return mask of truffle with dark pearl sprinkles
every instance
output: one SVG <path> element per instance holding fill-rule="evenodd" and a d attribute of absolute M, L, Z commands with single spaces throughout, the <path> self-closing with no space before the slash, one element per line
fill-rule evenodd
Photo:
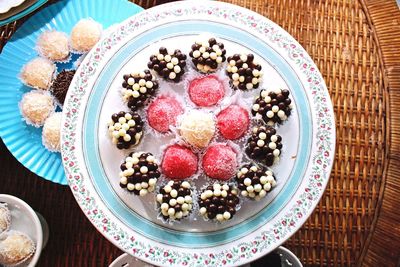
<path fill-rule="evenodd" d="M 249 163 L 242 166 L 238 171 L 235 178 L 238 184 L 238 187 L 241 191 L 241 195 L 258 201 L 266 196 L 268 192 L 272 190 L 272 188 L 276 186 L 276 181 L 272 171 L 264 167 L 260 167 L 254 164 Z"/>
<path fill-rule="evenodd" d="M 270 126 L 257 126 L 253 128 L 251 137 L 248 139 L 247 144 L 245 151 L 248 156 L 253 159 L 259 161 L 267 166 L 271 166 L 279 160 L 281 152 L 282 146 L 282 140 L 281 136 L 276 134 L 276 130 Z"/>
<path fill-rule="evenodd" d="M 137 195 L 144 196 L 148 193 L 154 191 L 157 181 L 160 176 L 159 168 L 155 158 L 151 153 L 139 152 L 133 152 L 129 154 L 129 155 L 121 165 L 120 168 L 121 169 L 120 176 L 120 186 Z"/>
<path fill-rule="evenodd" d="M 180 51 L 182 50 L 177 49 L 172 53 L 168 52 L 166 47 L 159 48 L 159 52 L 151 56 L 148 65 L 148 69 L 152 69 L 156 72 L 167 81 L 179 82 L 183 74 L 185 73 L 186 59 L 187 58 L 185 54 Z"/>
<path fill-rule="evenodd" d="M 121 111 L 118 113 L 116 113 L 111 116 L 111 120 L 108 124 L 108 128 L 109 134 L 112 139 L 113 144 L 115 144 L 118 149 L 127 149 L 133 146 L 138 145 L 142 137 L 143 133 L 143 121 L 138 113 L 134 112 L 129 112 Z"/>
<path fill-rule="evenodd" d="M 218 42 L 215 38 L 211 38 L 207 41 L 196 41 L 192 46 L 189 55 L 192 59 L 194 65 L 198 71 L 204 73 L 208 73 L 215 72 L 220 65 L 226 60 L 226 51 L 222 42 Z"/>
<path fill-rule="evenodd" d="M 255 62 L 253 54 L 235 54 L 227 58 L 227 65 L 226 72 L 229 76 L 231 85 L 236 89 L 239 89 L 244 91 L 258 88 L 263 75 L 262 69 L 261 65 Z"/>
<path fill-rule="evenodd" d="M 278 89 L 274 91 L 268 91 L 264 89 L 260 92 L 260 96 L 256 98 L 252 107 L 252 115 L 257 118 L 261 119 L 268 125 L 273 126 L 276 124 L 282 124 L 291 114 L 292 106 L 292 102 L 289 96 L 289 90 L 285 89 Z"/>
<path fill-rule="evenodd" d="M 199 205 L 200 207 L 199 212 L 203 217 L 211 220 L 215 219 L 220 222 L 226 221 L 232 218 L 235 214 L 237 210 L 237 206 L 239 203 L 238 192 L 236 188 L 227 184 L 216 183 L 216 184 L 208 186 L 206 189 L 204 189 L 200 195 Z"/>
<path fill-rule="evenodd" d="M 134 72 L 130 74 L 123 75 L 122 92 L 123 100 L 127 103 L 128 107 L 133 111 L 135 111 L 142 107 L 146 104 L 147 100 L 151 98 L 155 93 L 158 89 L 159 85 L 154 76 L 150 72 L 150 70 L 145 70 L 141 72 Z"/>
<path fill-rule="evenodd" d="M 162 215 L 165 220 L 179 220 L 189 215 L 193 208 L 193 202 L 191 186 L 189 182 L 185 181 L 169 181 L 166 185 L 162 187 L 157 195 L 156 199 L 159 205 L 160 210 Z"/>

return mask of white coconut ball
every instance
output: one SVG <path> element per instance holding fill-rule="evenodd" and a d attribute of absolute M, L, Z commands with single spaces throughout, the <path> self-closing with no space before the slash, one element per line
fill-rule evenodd
<path fill-rule="evenodd" d="M 55 106 L 53 97 L 47 92 L 40 91 L 34 90 L 23 95 L 22 99 L 20 103 L 20 108 L 21 112 L 27 123 L 37 127 L 42 126 L 47 118 L 54 112 Z"/>
<path fill-rule="evenodd" d="M 67 59 L 69 55 L 69 41 L 68 37 L 65 33 L 57 31 L 46 31 L 41 34 L 38 39 L 37 44 L 37 48 L 39 53 L 43 56 L 51 60 L 56 61 L 63 61 Z"/>
<path fill-rule="evenodd" d="M 45 121 L 42 133 L 42 139 L 44 146 L 50 150 L 50 151 L 54 151 L 59 152 L 60 150 L 60 134 L 61 126 L 62 112 L 56 112 L 49 116 Z"/>
<path fill-rule="evenodd" d="M 99 41 L 101 37 L 102 29 L 101 25 L 92 19 L 81 19 L 73 28 L 71 34 L 71 44 L 73 49 L 78 52 L 86 52 L 90 51 L 93 46 Z"/>
<path fill-rule="evenodd" d="M 28 62 L 23 68 L 20 77 L 24 84 L 31 87 L 44 90 L 48 90 L 52 82 L 56 68 L 55 64 L 47 59 L 38 57 Z"/>

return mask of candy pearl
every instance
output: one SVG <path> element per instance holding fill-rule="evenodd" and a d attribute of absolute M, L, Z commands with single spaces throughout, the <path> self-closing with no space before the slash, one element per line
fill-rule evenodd
<path fill-rule="evenodd" d="M 212 68 L 210 66 L 206 65 L 204 65 L 203 69 L 206 73 L 207 72 Z"/>
<path fill-rule="evenodd" d="M 177 65 L 179 62 L 178 58 L 174 57 L 171 59 L 171 63 L 175 65 Z"/>
<path fill-rule="evenodd" d="M 170 199 L 169 202 L 170 207 L 171 206 L 175 206 L 177 204 L 177 200 L 175 199 Z"/>
<path fill-rule="evenodd" d="M 146 166 L 142 166 L 140 169 L 140 172 L 144 174 L 146 174 L 148 172 L 148 168 Z"/>
<path fill-rule="evenodd" d="M 251 89 L 253 88 L 253 84 L 251 83 L 247 83 L 246 85 L 246 89 L 250 90 Z"/>
<path fill-rule="evenodd" d="M 151 155 L 149 155 L 146 159 L 147 162 L 152 163 L 155 161 L 155 157 Z"/>
<path fill-rule="evenodd" d="M 267 137 L 266 133 L 262 132 L 259 134 L 259 138 L 263 140 L 265 140 Z"/>
<path fill-rule="evenodd" d="M 211 190 L 207 190 L 206 192 L 205 190 L 205 193 L 207 197 L 208 198 L 213 196 L 213 192 Z"/>
<path fill-rule="evenodd" d="M 256 196 L 254 192 L 250 192 L 252 193 L 249 193 L 249 197 L 252 198 L 254 198 Z"/>
<path fill-rule="evenodd" d="M 140 85 L 138 86 L 145 86 L 146 82 L 146 80 L 144 79 L 140 79 L 138 84 Z"/>
<path fill-rule="evenodd" d="M 261 176 L 260 178 L 260 182 L 263 186 L 266 182 L 267 184 L 267 176 Z"/>
<path fill-rule="evenodd" d="M 208 52 L 204 52 L 202 56 L 202 57 L 206 59 L 209 58 L 210 54 Z"/>
<path fill-rule="evenodd" d="M 266 183 L 263 187 L 264 190 L 269 191 L 271 190 L 271 184 L 270 183 Z"/>
<path fill-rule="evenodd" d="M 219 50 L 219 46 L 216 44 L 215 43 L 212 47 L 213 50 L 215 51 Z"/>
<path fill-rule="evenodd" d="M 276 135 L 272 135 L 271 137 L 271 141 L 275 143 L 276 141 L 277 143 L 278 137 Z"/>
<path fill-rule="evenodd" d="M 233 84 L 234 86 L 238 86 L 239 85 L 239 81 L 234 81 Z"/>
<path fill-rule="evenodd" d="M 274 149 L 273 151 L 273 155 L 276 157 L 278 157 L 280 154 L 280 150 L 278 149 Z"/>
<path fill-rule="evenodd" d="M 127 178 L 125 177 L 121 177 L 120 182 L 121 184 L 126 185 L 127 183 Z"/>
<path fill-rule="evenodd" d="M 246 191 L 242 191 L 241 194 L 242 196 L 247 197 L 248 196 L 248 192 Z"/>
<path fill-rule="evenodd" d="M 120 124 L 124 124 L 126 121 L 125 117 L 120 117 L 118 120 Z"/>
<path fill-rule="evenodd" d="M 173 181 L 169 181 L 168 184 L 169 186 L 173 186 L 174 182 Z"/>
<path fill-rule="evenodd" d="M 247 56 L 243 54 L 243 55 L 240 56 L 240 59 L 244 62 L 248 61 L 247 60 Z"/>
<path fill-rule="evenodd" d="M 168 216 L 168 210 L 161 210 L 162 215 L 164 216 Z"/>
<path fill-rule="evenodd" d="M 259 104 L 254 104 L 252 108 L 253 110 L 257 112 L 259 110 L 260 106 Z"/>
<path fill-rule="evenodd" d="M 167 55 L 164 56 L 164 60 L 167 62 L 170 62 L 171 60 L 171 56 L 167 54 Z"/>
<path fill-rule="evenodd" d="M 221 190 L 221 185 L 219 184 L 214 184 L 213 187 L 214 190 Z"/>
<path fill-rule="evenodd" d="M 219 56 L 216 58 L 216 62 L 219 63 L 217 64 L 222 63 L 222 57 Z"/>
<path fill-rule="evenodd" d="M 141 94 L 137 91 L 133 91 L 132 94 L 132 95 L 134 98 L 138 98 L 140 95 Z"/>
<path fill-rule="evenodd" d="M 271 110 L 275 113 L 279 111 L 279 107 L 275 105 L 274 105 Z"/>
<path fill-rule="evenodd" d="M 133 90 L 139 90 L 140 86 L 139 84 L 135 83 L 132 87 Z"/>
<path fill-rule="evenodd" d="M 202 215 L 206 214 L 207 210 L 205 207 L 201 207 L 199 211 L 201 215 Z"/>
<path fill-rule="evenodd" d="M 267 115 L 268 118 L 273 118 L 274 114 L 273 111 L 267 111 L 266 115 Z"/>
<path fill-rule="evenodd" d="M 172 189 L 170 193 L 171 197 L 176 198 L 178 194 L 178 192 L 174 189 Z"/>
<path fill-rule="evenodd" d="M 161 203 L 163 199 L 163 195 L 161 194 L 157 194 L 157 202 Z"/>
<path fill-rule="evenodd" d="M 170 193 L 172 189 L 170 185 L 166 185 L 164 188 L 164 190 L 166 193 Z"/>
<path fill-rule="evenodd" d="M 193 52 L 193 57 L 196 58 L 200 57 L 201 54 L 200 51 L 196 50 Z"/>
<path fill-rule="evenodd" d="M 206 50 L 207 49 L 203 46 L 199 48 L 200 53 L 204 53 Z"/>
<path fill-rule="evenodd" d="M 246 69 L 247 67 L 248 69 L 248 64 L 247 63 L 243 63 L 242 67 Z"/>
<path fill-rule="evenodd" d="M 250 186 L 252 182 L 250 178 L 245 178 L 243 183 L 245 184 L 243 185 Z"/>
<path fill-rule="evenodd" d="M 247 186 L 246 191 L 250 193 L 254 191 L 254 187 L 250 185 L 251 186 Z"/>
<path fill-rule="evenodd" d="M 203 201 L 204 200 L 208 198 L 207 197 L 205 193 L 202 193 L 200 197 Z"/>
<path fill-rule="evenodd" d="M 132 191 L 136 188 L 135 187 L 132 183 L 128 183 L 127 185 L 127 189 L 130 191 Z"/>
<path fill-rule="evenodd" d="M 285 114 L 283 110 L 279 110 L 277 114 L 279 118 L 284 118 L 285 116 Z"/>
<path fill-rule="evenodd" d="M 142 188 L 141 183 L 136 183 L 135 186 L 136 191 L 137 190 L 141 190 Z"/>
<path fill-rule="evenodd" d="M 140 87 L 139 92 L 143 94 L 145 94 L 147 92 L 147 88 L 143 86 L 144 87 Z"/>
<path fill-rule="evenodd" d="M 257 146 L 262 147 L 266 144 L 265 143 L 263 140 L 258 140 L 257 142 Z"/>
<path fill-rule="evenodd" d="M 131 136 L 129 134 L 125 134 L 127 135 L 124 135 L 123 140 L 126 142 L 130 142 L 131 140 Z"/>
<path fill-rule="evenodd" d="M 169 78 L 173 80 L 174 79 L 176 78 L 176 73 L 172 72 L 169 74 Z"/>
<path fill-rule="evenodd" d="M 115 138 L 119 138 L 119 132 L 117 131 L 113 131 L 112 134 L 113 137 Z"/>
<path fill-rule="evenodd" d="M 222 51 L 223 50 L 219 49 L 219 47 L 216 49 L 215 50 L 217 55 L 220 59 L 221 54 L 222 56 Z"/>
<path fill-rule="evenodd" d="M 168 210 L 168 214 L 169 216 L 173 216 L 175 213 L 175 209 L 173 208 L 169 208 Z"/>
<path fill-rule="evenodd" d="M 274 179 L 271 184 L 272 187 L 275 187 L 276 185 L 276 181 Z"/>
<path fill-rule="evenodd" d="M 236 65 L 236 61 L 232 60 L 230 60 L 229 63 L 229 65 L 234 66 Z"/>
<path fill-rule="evenodd" d="M 124 129 L 120 129 L 119 131 L 119 135 L 122 136 L 124 136 L 126 134 L 126 130 Z"/>
<path fill-rule="evenodd" d="M 258 77 L 260 73 L 259 74 L 259 70 L 255 69 L 254 69 L 252 73 L 254 77 Z"/>
<path fill-rule="evenodd" d="M 227 191 L 223 190 L 222 192 L 221 190 L 221 196 L 225 198 L 227 195 Z"/>
<path fill-rule="evenodd" d="M 148 191 L 147 189 L 142 189 L 139 191 L 139 195 L 142 196 L 143 196 L 147 195 Z"/>
<path fill-rule="evenodd" d="M 239 79 L 239 74 L 238 73 L 234 73 L 232 76 L 232 79 L 236 81 L 237 80 Z"/>
<path fill-rule="evenodd" d="M 189 204 L 185 203 L 183 203 L 181 207 L 182 208 L 182 212 L 183 211 L 189 210 Z"/>
<path fill-rule="evenodd" d="M 127 81 L 128 84 L 132 86 L 135 82 L 136 81 L 132 78 L 129 78 Z"/>
<path fill-rule="evenodd" d="M 214 196 L 218 196 L 217 197 L 221 195 L 221 191 L 219 190 L 214 190 Z"/>
<path fill-rule="evenodd" d="M 184 211 L 183 214 L 183 216 L 187 216 L 189 213 L 189 211 Z"/>
<path fill-rule="evenodd" d="M 175 214 L 175 215 L 177 219 L 181 219 L 183 217 L 183 213 L 181 211 Z"/>
<path fill-rule="evenodd" d="M 229 190 L 229 186 L 226 184 L 225 183 L 222 187 L 222 189 L 228 191 Z"/>
<path fill-rule="evenodd" d="M 245 77 L 244 76 L 240 76 L 239 78 L 239 82 L 244 82 L 245 81 Z"/>
<path fill-rule="evenodd" d="M 267 182 L 272 183 L 274 181 L 274 177 L 272 175 L 268 175 L 267 178 Z"/>
<path fill-rule="evenodd" d="M 169 69 L 173 69 L 174 67 L 174 65 L 170 62 L 165 66 Z"/>
<path fill-rule="evenodd" d="M 132 164 L 136 165 L 139 161 L 139 158 L 137 157 L 133 157 L 132 160 Z"/>
<path fill-rule="evenodd" d="M 177 199 L 177 203 L 180 204 L 184 204 L 185 200 L 184 197 L 178 197 Z"/>
<path fill-rule="evenodd" d="M 223 216 L 225 220 L 229 220 L 231 218 L 231 214 L 228 212 L 224 212 Z"/>
<path fill-rule="evenodd" d="M 253 78 L 252 81 L 253 86 L 254 85 L 258 84 L 259 81 L 258 78 Z"/>
<path fill-rule="evenodd" d="M 268 96 L 268 94 L 266 90 L 262 90 L 260 95 L 261 95 L 262 98 L 264 98 Z"/>
<path fill-rule="evenodd" d="M 244 174 L 246 174 L 248 171 L 248 169 L 244 167 L 243 169 L 242 167 L 240 171 Z"/>
<path fill-rule="evenodd" d="M 262 189 L 262 188 L 261 184 L 256 184 L 254 187 L 254 191 L 256 192 L 260 192 Z"/>
<path fill-rule="evenodd" d="M 216 219 L 220 222 L 224 221 L 224 218 L 222 214 L 217 214 Z"/>
<path fill-rule="evenodd" d="M 190 188 L 190 186 L 189 182 L 183 181 L 185 182 L 181 182 L 183 183 L 181 184 L 183 188 L 187 188 L 185 189 Z"/>
<path fill-rule="evenodd" d="M 210 58 L 214 60 L 217 58 L 217 54 L 215 52 L 211 52 L 213 53 L 210 53 Z"/>
<path fill-rule="evenodd" d="M 118 130 L 123 126 L 119 123 L 115 123 L 114 126 L 115 129 Z"/>
<path fill-rule="evenodd" d="M 250 170 L 254 172 L 255 172 L 259 169 L 255 166 L 251 166 Z"/>
<path fill-rule="evenodd" d="M 260 198 L 261 198 L 266 196 L 266 191 L 262 189 L 259 193 Z"/>
<path fill-rule="evenodd" d="M 162 54 L 158 54 L 157 57 L 157 59 L 161 61 L 162 60 L 164 59 L 164 55 Z"/>
<path fill-rule="evenodd" d="M 126 130 L 125 131 L 129 130 L 130 127 L 129 124 L 125 123 L 122 125 L 122 129 Z"/>
<path fill-rule="evenodd" d="M 180 73 L 181 71 L 181 67 L 177 65 L 175 66 L 174 67 L 174 72 L 176 73 Z"/>
<path fill-rule="evenodd" d="M 232 74 L 233 73 L 237 73 L 238 69 L 236 66 L 235 66 L 231 67 Z"/>
<path fill-rule="evenodd" d="M 268 175 L 266 176 L 273 176 L 273 172 L 269 170 L 268 169 L 265 173 Z"/>

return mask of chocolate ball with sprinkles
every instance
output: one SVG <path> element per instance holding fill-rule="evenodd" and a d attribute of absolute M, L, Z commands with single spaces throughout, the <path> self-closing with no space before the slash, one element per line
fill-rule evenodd
<path fill-rule="evenodd" d="M 238 193 L 237 189 L 232 186 L 225 184 L 216 183 L 205 188 L 200 195 L 199 205 L 200 207 L 199 212 L 203 217 L 211 220 L 215 219 L 220 222 L 226 221 L 232 218 L 235 214 L 237 210 L 237 206 L 239 203 Z"/>
<path fill-rule="evenodd" d="M 146 104 L 147 100 L 151 98 L 155 93 L 158 89 L 159 85 L 154 76 L 150 72 L 150 70 L 145 70 L 141 72 L 132 72 L 134 73 L 124 75 L 123 78 L 124 80 L 122 84 L 123 89 L 122 90 L 123 99 L 127 102 L 128 107 L 133 111 L 135 111 L 142 107 Z"/>
<path fill-rule="evenodd" d="M 266 196 L 268 192 L 272 190 L 272 188 L 276 186 L 276 181 L 273 172 L 264 167 L 260 167 L 254 164 L 249 163 L 242 166 L 237 173 L 235 178 L 238 184 L 238 187 L 241 191 L 241 195 L 258 201 Z"/>
<path fill-rule="evenodd" d="M 267 166 L 272 166 L 275 162 L 279 161 L 280 153 L 281 155 L 282 143 L 281 144 L 282 139 L 281 136 L 276 134 L 276 130 L 270 126 L 257 126 L 253 128 L 251 137 L 247 140 L 247 146 L 245 150 L 246 154 L 251 158 L 259 161 Z"/>
<path fill-rule="evenodd" d="M 186 181 L 169 181 L 167 184 L 160 188 L 159 192 L 156 198 L 162 215 L 164 219 L 170 221 L 175 220 L 179 220 L 189 215 L 193 208 L 193 192 L 190 183 Z"/>
<path fill-rule="evenodd" d="M 121 169 L 120 176 L 120 186 L 137 195 L 144 196 L 148 193 L 154 191 L 157 181 L 161 174 L 160 173 L 158 165 L 155 158 L 151 153 L 139 152 L 133 152 L 129 154 L 129 155 L 121 165 L 120 168 Z"/>
<path fill-rule="evenodd" d="M 239 89 L 244 91 L 258 88 L 263 75 L 262 69 L 261 65 L 255 62 L 253 54 L 235 54 L 227 58 L 227 62 L 228 62 L 226 70 L 227 73 L 230 78 L 230 83 L 235 89 Z"/>
<path fill-rule="evenodd" d="M 261 119 L 268 125 L 273 126 L 276 124 L 282 124 L 291 114 L 292 106 L 292 102 L 289 96 L 289 90 L 285 89 L 278 89 L 274 91 L 268 91 L 264 89 L 260 92 L 260 96 L 256 98 L 252 107 L 252 115 L 257 118 Z"/>
<path fill-rule="evenodd" d="M 142 137 L 143 133 L 143 121 L 139 114 L 135 112 L 130 112 L 120 111 L 120 112 L 113 114 L 110 121 L 108 125 L 108 130 L 110 135 L 112 139 L 113 144 L 115 144 L 118 149 L 127 149 L 133 146 L 138 145 Z"/>
<path fill-rule="evenodd" d="M 202 41 L 200 40 L 195 42 L 192 46 L 189 55 L 192 59 L 194 65 L 198 71 L 204 73 L 208 73 L 215 72 L 220 65 L 226 60 L 226 51 L 223 43 L 219 42 L 214 38 L 211 38 L 207 41 Z"/>
<path fill-rule="evenodd" d="M 185 72 L 186 60 L 187 56 L 178 49 L 176 49 L 173 53 L 169 53 L 166 47 L 160 47 L 158 53 L 151 56 L 148 64 L 148 68 L 154 70 L 157 74 L 163 78 L 168 81 L 179 82 L 182 76 Z"/>

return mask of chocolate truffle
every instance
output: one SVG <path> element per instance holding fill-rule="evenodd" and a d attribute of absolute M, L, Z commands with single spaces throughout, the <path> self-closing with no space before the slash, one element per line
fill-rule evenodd
<path fill-rule="evenodd" d="M 282 140 L 281 136 L 276 134 L 276 130 L 269 126 L 258 126 L 253 128 L 252 134 L 250 138 L 248 139 L 247 146 L 245 150 L 246 154 L 251 158 L 259 161 L 268 166 L 272 166 L 277 160 L 278 162 L 282 147 Z"/>
<path fill-rule="evenodd" d="M 197 156 L 189 149 L 183 146 L 175 144 L 170 146 L 165 150 L 162 162 L 162 171 L 165 176 L 171 179 L 183 179 L 188 178 L 193 175 L 197 172 L 198 160 Z"/>
<path fill-rule="evenodd" d="M 247 110 L 240 106 L 235 104 L 232 104 L 226 108 L 221 111 L 217 116 L 217 127 L 219 131 L 223 137 L 229 140 L 235 140 L 240 138 L 244 136 L 249 127 L 250 121 L 249 114 Z"/>
<path fill-rule="evenodd" d="M 21 263 L 29 259 L 34 253 L 36 248 L 34 242 L 28 236 L 21 232 L 15 231 L 10 231 L 0 236 L 0 264 L 9 266 L 13 266 Z"/>
<path fill-rule="evenodd" d="M 46 31 L 41 34 L 38 39 L 37 43 L 37 47 L 39 54 L 53 61 L 65 61 L 69 56 L 70 51 L 69 48 L 69 42 L 68 37 L 65 33 L 57 31 L 51 30 L 53 31 Z"/>
<path fill-rule="evenodd" d="M 200 111 L 196 110 L 192 110 L 190 113 L 183 115 L 183 117 L 179 129 L 180 134 L 187 143 L 197 148 L 203 148 L 207 146 L 213 137 L 215 132 L 215 122 L 212 114 L 210 113 Z"/>
<path fill-rule="evenodd" d="M 189 55 L 192 59 L 192 61 L 197 70 L 203 73 L 215 72 L 220 65 L 226 60 L 226 51 L 223 43 L 219 42 L 214 38 L 211 38 L 207 41 L 202 41 L 200 40 L 195 42 L 192 46 Z"/>
<path fill-rule="evenodd" d="M 138 145 L 142 137 L 143 133 L 143 122 L 139 114 L 135 112 L 129 112 L 121 111 L 112 115 L 111 120 L 108 125 L 108 129 L 109 133 L 112 138 L 112 142 L 116 145 L 118 149 L 127 149 L 133 146 Z"/>
<path fill-rule="evenodd" d="M 169 53 L 165 47 L 159 48 L 159 53 L 155 54 L 150 57 L 150 61 L 148 64 L 148 68 L 153 70 L 157 72 L 163 78 L 168 81 L 179 82 L 182 76 L 185 72 L 186 60 L 186 55 L 182 53 L 178 48 L 173 53 Z"/>
<path fill-rule="evenodd" d="M 257 97 L 252 107 L 252 114 L 258 118 L 263 119 L 266 124 L 272 126 L 276 124 L 282 124 L 290 116 L 292 107 L 292 102 L 289 96 L 289 90 L 285 89 L 280 89 L 273 91 L 268 92 L 267 90 L 263 89 L 260 93 L 259 97 Z"/>
<path fill-rule="evenodd" d="M 158 179 L 160 177 L 160 173 L 159 168 L 154 156 L 150 153 L 138 152 L 133 152 L 129 154 L 129 155 L 121 165 L 120 168 L 121 169 L 120 176 L 120 186 L 137 195 L 144 196 L 149 192 L 153 192 Z"/>
<path fill-rule="evenodd" d="M 209 107 L 214 105 L 218 103 L 225 95 L 225 91 L 223 83 L 214 75 L 209 75 L 209 76 L 197 78 L 189 82 L 188 94 L 191 101 L 195 104 L 200 107 Z"/>
<path fill-rule="evenodd" d="M 58 102 L 59 104 L 63 105 L 70 85 L 76 71 L 74 70 L 62 70 L 56 77 L 50 89 L 51 92 Z"/>
<path fill-rule="evenodd" d="M 48 92 L 33 90 L 29 92 L 24 94 L 20 103 L 20 107 L 21 113 L 25 119 L 26 123 L 27 123 L 36 127 L 42 126 L 45 122 L 45 121 L 55 109 L 55 106 L 53 98 Z"/>
<path fill-rule="evenodd" d="M 90 51 L 93 46 L 100 40 L 102 32 L 102 26 L 98 23 L 92 19 L 82 19 L 72 28 L 70 39 L 72 48 L 77 52 L 84 53 Z"/>
<path fill-rule="evenodd" d="M 188 216 L 192 210 L 193 206 L 192 192 L 190 183 L 186 181 L 169 181 L 166 185 L 161 188 L 159 192 L 156 199 L 162 215 L 164 219 L 169 221 L 178 220 Z"/>
<path fill-rule="evenodd" d="M 254 88 L 258 88 L 260 82 L 263 74 L 261 70 L 262 66 L 254 62 L 254 54 L 235 54 L 227 59 L 228 64 L 226 70 L 227 73 L 230 78 L 230 82 L 232 86 L 236 89 L 244 90 L 250 90 Z"/>
<path fill-rule="evenodd" d="M 56 68 L 55 64 L 48 60 L 43 58 L 37 57 L 26 64 L 23 68 L 20 75 L 21 80 L 24 84 L 33 88 L 45 90 L 49 89 L 53 79 Z"/>
<path fill-rule="evenodd" d="M 42 141 L 44 145 L 48 150 L 56 152 L 60 152 L 60 136 L 61 128 L 62 112 L 58 112 L 51 114 L 45 121 L 42 133 Z"/>
<path fill-rule="evenodd" d="M 237 167 L 237 154 L 229 145 L 221 143 L 217 143 L 212 145 L 208 147 L 203 157 L 202 162 L 202 166 L 205 173 L 208 177 L 215 179 L 225 180 L 229 180 L 234 174 Z"/>
<path fill-rule="evenodd" d="M 161 133 L 165 133 L 169 131 L 171 127 L 176 126 L 178 116 L 183 115 L 184 110 L 181 104 L 176 98 L 169 96 L 161 95 L 154 99 L 151 103 L 147 111 L 147 118 L 150 126 L 157 131 Z"/>
<path fill-rule="evenodd" d="M 276 186 L 276 181 L 272 171 L 268 170 L 267 168 L 258 166 L 254 164 L 249 163 L 242 166 L 236 175 L 236 182 L 237 180 L 239 190 L 241 190 L 241 194 L 242 196 L 257 200 L 257 201 L 266 196 L 268 192 L 272 190 L 272 188 Z"/>
<path fill-rule="evenodd" d="M 0 203 L 0 234 L 3 232 L 8 230 L 11 222 L 11 214 L 9 209 L 8 208 L 6 203 Z"/>
<path fill-rule="evenodd" d="M 239 201 L 237 189 L 232 186 L 225 184 L 216 183 L 216 184 L 208 186 L 205 190 L 203 190 L 200 196 L 199 205 L 200 207 L 199 212 L 203 217 L 211 220 L 215 219 L 220 222 L 226 221 L 230 219 L 235 215 Z"/>
<path fill-rule="evenodd" d="M 124 82 L 122 84 L 123 89 L 122 90 L 123 99 L 127 102 L 128 107 L 133 111 L 135 111 L 145 105 L 148 99 L 150 99 L 155 93 L 159 86 L 159 85 L 155 78 L 150 72 L 150 70 L 145 70 L 142 72 L 134 72 L 130 74 L 123 75 Z"/>

